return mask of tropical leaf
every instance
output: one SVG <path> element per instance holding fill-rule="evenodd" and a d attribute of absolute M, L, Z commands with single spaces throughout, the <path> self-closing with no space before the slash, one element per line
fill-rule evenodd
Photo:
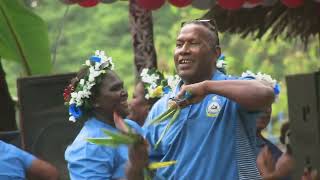
<path fill-rule="evenodd" d="M 7 60 L 13 60 L 18 62 L 22 64 L 24 68 L 27 75 L 36 74 L 48 74 L 51 69 L 50 55 L 48 35 L 47 25 L 40 17 L 35 14 L 30 10 L 24 6 L 22 2 L 18 0 L 1 0 L 0 3 L 0 56 Z"/>
<path fill-rule="evenodd" d="M 149 164 L 148 169 L 153 170 L 169 166 L 176 164 L 176 161 L 168 161 L 164 162 L 157 162 Z"/>
<path fill-rule="evenodd" d="M 128 144 L 134 143 L 136 139 L 134 135 L 124 134 L 123 134 L 119 132 L 114 132 L 104 129 L 102 129 L 103 133 L 113 139 L 115 139 L 119 141 L 126 142 L 130 143 Z"/>
<path fill-rule="evenodd" d="M 152 180 L 152 174 L 151 176 L 152 172 L 146 168 L 143 169 L 144 175 L 144 180 Z"/>
<path fill-rule="evenodd" d="M 98 145 L 103 145 L 107 146 L 116 147 L 120 145 L 125 144 L 123 141 L 119 141 L 111 138 L 87 138 L 87 141 Z"/>
<path fill-rule="evenodd" d="M 97 138 L 87 138 L 87 141 L 98 145 L 102 145 L 114 147 L 121 145 L 127 145 L 137 143 L 139 140 L 140 139 L 138 135 L 132 133 L 124 134 L 120 132 L 114 132 L 106 129 L 102 129 L 103 133 L 109 137 Z"/>
<path fill-rule="evenodd" d="M 165 120 L 174 114 L 174 113 L 176 109 L 175 107 L 171 106 L 170 107 L 170 108 L 161 114 L 150 122 L 149 125 L 157 124 Z"/>
<path fill-rule="evenodd" d="M 169 123 L 168 123 L 163 131 L 160 136 L 154 147 L 156 150 L 161 141 L 172 125 L 176 120 L 180 113 L 181 109 L 179 107 L 175 109 L 173 117 L 170 119 Z"/>

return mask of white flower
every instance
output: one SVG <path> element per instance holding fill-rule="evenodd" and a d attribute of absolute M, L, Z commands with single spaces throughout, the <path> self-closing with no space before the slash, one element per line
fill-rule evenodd
<path fill-rule="evenodd" d="M 151 76 L 144 76 L 141 78 L 142 82 L 150 84 L 154 83 L 153 82 L 153 78 L 152 80 Z"/>
<path fill-rule="evenodd" d="M 225 68 L 226 64 L 225 61 L 222 60 L 218 60 L 216 64 L 216 67 L 222 69 L 220 68 Z"/>
<path fill-rule="evenodd" d="M 149 87 L 152 89 L 155 89 L 158 85 L 154 82 L 153 81 Z"/>
<path fill-rule="evenodd" d="M 83 86 L 85 82 L 84 78 L 83 80 L 82 78 L 79 82 L 79 84 Z"/>
<path fill-rule="evenodd" d="M 99 56 L 104 56 L 105 52 L 104 54 L 104 51 L 98 50 L 95 51 L 95 56 L 101 57 Z"/>
<path fill-rule="evenodd" d="M 147 72 L 148 74 L 148 69 L 146 68 L 144 68 L 141 73 L 140 75 L 141 77 L 145 77 L 148 76 Z"/>
<path fill-rule="evenodd" d="M 69 119 L 69 121 L 74 122 L 76 122 L 76 118 L 74 116 L 70 116 Z"/>
<path fill-rule="evenodd" d="M 85 63 L 85 65 L 90 66 L 91 64 L 90 60 L 86 60 Z"/>
<path fill-rule="evenodd" d="M 110 62 L 110 69 L 113 70 L 114 70 L 114 64 L 111 60 Z"/>
<path fill-rule="evenodd" d="M 272 78 L 270 75 L 259 72 L 256 74 L 252 73 L 252 72 L 247 70 L 246 72 L 242 73 L 242 77 L 246 77 L 250 76 L 255 78 L 257 80 L 267 85 L 268 85 L 273 88 L 276 86 L 277 81 L 273 79 Z"/>
<path fill-rule="evenodd" d="M 256 75 L 250 71 L 248 69 L 247 71 L 242 73 L 241 77 L 246 77 L 250 76 L 255 77 Z"/>
<path fill-rule="evenodd" d="M 71 94 L 71 98 L 76 98 L 77 96 L 77 92 L 72 92 Z"/>
<path fill-rule="evenodd" d="M 69 102 L 69 106 L 70 104 L 74 104 L 75 103 L 75 99 L 73 98 L 71 98 Z"/>
<path fill-rule="evenodd" d="M 75 91 L 71 93 L 71 97 L 68 103 L 69 105 L 74 104 L 79 107 L 82 106 L 86 99 L 89 99 L 92 93 L 91 92 L 92 87 L 96 84 L 96 78 L 100 76 L 101 74 L 106 73 L 106 69 L 111 69 L 111 71 L 114 67 L 114 65 L 111 57 L 107 57 L 104 51 L 96 50 L 94 56 L 100 58 L 100 62 L 93 62 L 90 60 L 86 60 L 84 65 L 88 66 L 89 68 L 88 72 L 89 71 L 87 76 L 82 79 L 81 78 L 78 85 L 82 85 L 77 87 Z M 74 116 L 70 116 L 69 120 L 75 122 L 76 118 Z"/>
<path fill-rule="evenodd" d="M 168 86 L 172 89 L 174 89 L 180 81 L 181 80 L 179 76 L 177 75 L 173 76 L 168 76 L 167 78 L 168 82 Z"/>
<path fill-rule="evenodd" d="M 95 80 L 93 75 L 90 74 L 88 80 L 90 82 L 94 82 L 94 80 Z"/>
<path fill-rule="evenodd" d="M 99 71 L 101 63 L 97 62 L 96 62 L 94 66 L 94 70 L 96 71 Z"/>
<path fill-rule="evenodd" d="M 81 99 L 76 99 L 76 106 L 78 106 L 78 107 L 82 105 L 83 104 L 83 100 Z"/>

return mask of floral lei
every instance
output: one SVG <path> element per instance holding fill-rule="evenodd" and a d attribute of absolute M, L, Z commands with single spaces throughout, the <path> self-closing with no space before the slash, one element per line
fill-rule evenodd
<path fill-rule="evenodd" d="M 96 50 L 94 55 L 89 58 L 89 60 L 86 60 L 84 65 L 89 67 L 89 71 L 83 78 L 79 80 L 79 83 L 74 87 L 71 83 L 66 87 L 63 94 L 65 103 L 69 108 L 69 121 L 75 122 L 78 119 L 83 115 L 83 110 L 87 109 L 91 106 L 88 101 L 90 97 L 92 88 L 95 84 L 101 80 L 101 76 L 99 75 L 106 73 L 106 69 L 114 70 L 114 65 L 111 57 L 106 56 L 104 51 Z"/>
<path fill-rule="evenodd" d="M 154 68 L 148 69 L 150 68 L 144 68 L 140 74 L 140 77 L 145 89 L 145 98 L 147 99 L 160 98 L 165 94 L 166 94 L 170 91 L 177 85 L 181 78 L 177 75 L 173 76 L 165 76 L 158 70 Z"/>
<path fill-rule="evenodd" d="M 225 59 L 225 55 L 223 54 L 221 54 L 218 59 L 217 58 L 216 65 L 217 69 L 224 73 L 225 75 L 226 73 L 226 68 L 227 64 Z"/>
<path fill-rule="evenodd" d="M 276 100 L 277 99 L 280 92 L 280 86 L 275 79 L 273 79 L 270 75 L 259 72 L 256 74 L 248 70 L 245 72 L 243 72 L 241 77 L 252 77 L 259 81 L 263 82 L 263 83 L 268 85 L 273 88 L 275 96 L 276 96 Z"/>

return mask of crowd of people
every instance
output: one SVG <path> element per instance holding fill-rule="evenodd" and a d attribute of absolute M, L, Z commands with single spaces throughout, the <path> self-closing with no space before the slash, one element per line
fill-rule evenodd
<path fill-rule="evenodd" d="M 269 123 L 273 103 L 278 92 L 275 82 L 249 74 L 240 77 L 230 76 L 224 71 L 217 68 L 217 60 L 221 55 L 218 32 L 215 23 L 211 20 L 194 20 L 182 23 L 181 28 L 176 40 L 176 46 L 174 52 L 174 60 L 177 76 L 166 77 L 156 69 L 144 69 L 140 75 L 134 91 L 132 100 L 128 103 L 128 94 L 124 87 L 123 82 L 113 70 L 112 58 L 107 56 L 103 51 L 98 51 L 85 62 L 85 66 L 71 81 L 64 94 L 64 99 L 68 105 L 70 116 L 69 121 L 84 121 L 84 125 L 78 135 L 65 151 L 65 160 L 67 161 L 70 178 L 75 180 L 88 179 L 117 179 L 140 180 L 144 179 L 144 172 L 150 162 L 177 161 L 174 165 L 157 169 L 153 174 L 153 179 L 190 179 L 194 180 L 213 179 L 223 179 L 228 180 L 241 179 L 292 179 L 291 174 L 295 163 L 289 150 L 283 152 L 264 137 L 261 132 Z M 58 179 L 58 171 L 51 165 L 36 158 L 32 155 L 0 141 L 0 179 L 9 179 L 15 177 L 25 178 L 25 174 L 39 175 L 40 179 Z M 106 136 L 101 129 L 106 129 L 113 132 L 122 133 L 116 126 L 115 117 L 124 118 L 127 125 L 136 133 L 143 138 L 144 143 L 135 144 L 128 146 L 124 144 L 116 147 L 104 146 L 88 142 L 87 138 L 101 138 Z M 173 124 L 166 120 L 154 125 L 150 123 L 168 109 L 173 100 L 181 110 Z M 18 164 L 20 168 L 17 174 L 13 174 L 9 169 Z M 159 142 L 164 131 L 168 131 Z M 17 159 L 12 164 L 10 159 Z"/>

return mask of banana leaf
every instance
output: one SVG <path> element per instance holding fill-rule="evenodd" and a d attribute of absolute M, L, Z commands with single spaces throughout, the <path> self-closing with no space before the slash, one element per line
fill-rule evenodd
<path fill-rule="evenodd" d="M 169 166 L 176 164 L 176 161 L 167 161 L 165 162 L 157 162 L 149 164 L 148 168 L 149 170 L 153 170 Z"/>
<path fill-rule="evenodd" d="M 87 138 L 87 141 L 99 145 L 103 145 L 107 146 L 116 147 L 120 145 L 127 145 L 136 143 L 139 139 L 139 136 L 135 134 L 123 134 L 118 132 L 114 132 L 104 129 L 103 128 L 103 132 L 109 137 L 97 138 Z"/>
<path fill-rule="evenodd" d="M 174 112 L 173 116 L 172 117 L 169 121 L 169 122 L 166 126 L 164 130 L 162 132 L 158 140 L 154 146 L 154 149 L 158 149 L 157 148 L 161 142 L 163 138 L 173 124 L 176 120 L 180 113 L 181 109 L 178 107 Z"/>
<path fill-rule="evenodd" d="M 0 55 L 3 59 L 16 61 L 22 64 L 24 68 L 27 75 L 38 74 L 47 74 L 50 72 L 52 65 L 50 61 L 50 54 L 49 45 L 47 24 L 38 16 L 29 9 L 25 7 L 22 1 L 18 0 L 0 0 Z"/>
<path fill-rule="evenodd" d="M 95 144 L 99 145 L 103 145 L 112 147 L 116 147 L 123 144 L 128 144 L 128 141 L 122 141 L 117 139 L 107 138 L 88 138 L 87 141 L 88 141 Z"/>
<path fill-rule="evenodd" d="M 112 147 L 116 147 L 120 145 L 127 145 L 132 144 L 139 143 L 140 140 L 142 140 L 138 135 L 133 133 L 129 133 L 125 134 L 120 132 L 114 132 L 109 130 L 103 129 L 101 130 L 109 137 L 99 138 L 87 138 L 87 141 L 99 145 L 103 145 Z M 170 166 L 176 163 L 176 161 L 169 161 L 165 162 L 157 162 L 149 164 L 148 167 L 144 168 L 144 180 L 151 180 L 153 175 L 152 171 L 156 169 L 165 167 Z M 132 130 L 129 131 L 132 132 Z"/>
<path fill-rule="evenodd" d="M 116 139 L 120 141 L 127 142 L 129 143 L 127 144 L 131 144 L 135 142 L 138 138 L 139 137 L 135 134 L 130 133 L 132 134 L 125 134 L 117 132 L 114 132 L 104 129 L 101 130 L 104 132 L 105 136 L 106 135 L 112 138 L 112 139 Z"/>

